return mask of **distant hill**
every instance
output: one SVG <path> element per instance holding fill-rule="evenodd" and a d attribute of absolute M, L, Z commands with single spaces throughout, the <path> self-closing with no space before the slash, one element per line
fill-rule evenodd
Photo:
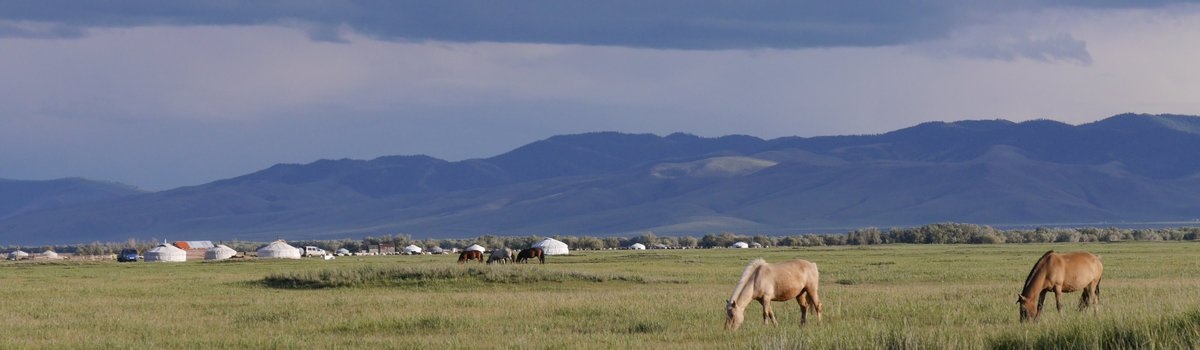
<path fill-rule="evenodd" d="M 606 132 L 556 136 L 489 158 L 451 162 L 425 156 L 391 156 L 368 160 L 323 160 L 307 164 L 280 164 L 251 174 L 197 186 L 10 213 L 0 219 L 0 243 L 59 243 L 124 240 L 128 238 L 243 240 L 344 238 L 404 232 L 419 237 L 464 237 L 485 234 L 622 234 L 651 231 L 661 234 L 701 234 L 713 232 L 776 233 L 810 232 L 824 228 L 908 226 L 947 221 L 995 224 L 1100 223 L 1200 220 L 1200 151 L 1200 116 L 1126 114 L 1076 126 L 1045 119 L 1018 123 L 1002 120 L 931 122 L 879 135 L 793 137 L 765 140 L 748 136 L 705 138 L 684 134 L 663 136 Z"/>
<path fill-rule="evenodd" d="M 57 179 L 59 180 L 37 181 L 0 179 L 0 219 L 33 211 L 63 207 L 77 204 L 107 200 L 144 193 L 131 186 L 115 183 L 95 181 L 77 178 Z"/>

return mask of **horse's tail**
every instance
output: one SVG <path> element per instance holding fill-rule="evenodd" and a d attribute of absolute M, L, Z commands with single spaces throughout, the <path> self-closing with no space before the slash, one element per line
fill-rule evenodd
<path fill-rule="evenodd" d="M 735 286 L 731 294 L 731 296 L 728 300 L 732 302 L 737 300 L 739 295 L 742 291 L 752 275 L 756 272 L 759 267 L 766 264 L 765 259 L 759 258 L 751 261 L 745 268 L 738 282 Z"/>

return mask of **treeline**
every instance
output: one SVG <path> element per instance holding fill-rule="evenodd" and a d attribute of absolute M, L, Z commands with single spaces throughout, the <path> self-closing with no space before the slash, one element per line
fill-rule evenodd
<path fill-rule="evenodd" d="M 736 242 L 757 243 L 764 246 L 787 246 L 792 247 L 890 244 L 990 244 L 1013 243 L 1092 242 L 1140 241 L 1192 241 L 1200 239 L 1200 227 L 1157 228 L 1153 229 L 1089 228 L 1047 228 L 1000 230 L 984 225 L 956 223 L 937 223 L 918 227 L 886 229 L 868 228 L 835 234 L 807 234 L 783 236 L 746 235 L 730 233 L 706 234 L 700 237 L 690 236 L 659 236 L 651 232 L 631 237 L 549 236 L 564 242 L 573 249 L 619 249 L 640 242 L 648 247 L 689 248 L 728 247 Z M 351 239 L 333 240 L 305 240 L 287 241 L 294 246 L 317 246 L 331 253 L 341 248 L 354 252 L 363 251 L 387 243 L 399 250 L 408 245 L 416 245 L 426 249 L 437 247 L 445 249 L 464 248 L 476 243 L 490 249 L 498 247 L 525 248 L 542 240 L 545 236 L 503 236 L 487 235 L 466 239 L 416 239 L 406 234 L 364 237 L 360 240 Z M 47 250 L 85 255 L 114 254 L 125 248 L 133 247 L 143 252 L 159 244 L 156 240 L 144 241 L 132 240 L 118 243 L 104 243 L 96 242 L 80 245 L 20 247 L 8 246 L 5 251 L 21 249 L 32 253 Z M 226 245 L 238 251 L 253 251 L 267 244 L 263 242 L 223 241 L 213 243 Z"/>

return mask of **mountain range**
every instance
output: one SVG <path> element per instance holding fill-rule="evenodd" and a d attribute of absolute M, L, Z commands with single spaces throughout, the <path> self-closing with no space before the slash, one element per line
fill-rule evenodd
<path fill-rule="evenodd" d="M 243 240 L 357 238 L 368 235 L 406 233 L 418 237 L 467 237 L 485 234 L 514 235 L 608 235 L 646 232 L 698 235 L 721 231 L 782 234 L 850 228 L 906 226 L 949 221 L 999 225 L 1069 223 L 1176 222 L 1200 220 L 1200 120 L 1197 116 L 1122 114 L 1084 125 L 1072 125 L 1050 120 L 930 122 L 882 134 L 764 139 L 741 135 L 707 138 L 678 133 L 665 136 L 608 132 L 553 136 L 493 157 L 452 162 L 425 156 L 390 156 L 367 160 L 322 160 L 306 164 L 280 164 L 247 175 L 159 192 L 145 192 L 123 185 L 75 179 L 44 181 L 0 180 L 0 244 L 57 244 L 151 238 L 179 240 Z"/>

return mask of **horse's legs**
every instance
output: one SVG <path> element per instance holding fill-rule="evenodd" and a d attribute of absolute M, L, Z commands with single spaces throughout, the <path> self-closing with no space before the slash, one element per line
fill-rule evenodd
<path fill-rule="evenodd" d="M 814 309 L 817 317 L 817 321 L 821 321 L 822 317 L 822 305 L 821 305 L 817 286 L 815 283 L 807 289 L 805 293 L 809 302 L 809 307 Z"/>
<path fill-rule="evenodd" d="M 1087 286 L 1086 286 L 1081 297 L 1079 308 L 1080 311 L 1085 311 L 1087 308 L 1092 307 L 1094 315 L 1098 316 L 1099 300 L 1099 281 L 1097 281 Z"/>
<path fill-rule="evenodd" d="M 1061 286 L 1054 286 L 1053 290 L 1055 294 L 1056 308 L 1059 314 L 1061 315 L 1062 311 L 1062 306 L 1061 302 L 1062 292 Z"/>
<path fill-rule="evenodd" d="M 801 324 L 806 323 L 809 305 L 806 301 L 806 296 L 807 292 L 803 291 L 795 298 L 800 307 L 801 313 Z"/>
<path fill-rule="evenodd" d="M 763 316 L 765 324 L 774 325 L 778 325 L 772 308 L 771 307 L 771 298 L 765 297 L 759 300 L 763 307 Z"/>
<path fill-rule="evenodd" d="M 1035 317 L 1034 316 L 1035 320 L 1036 318 L 1041 316 L 1047 291 L 1044 290 L 1040 292 L 1037 302 L 1037 313 Z"/>

